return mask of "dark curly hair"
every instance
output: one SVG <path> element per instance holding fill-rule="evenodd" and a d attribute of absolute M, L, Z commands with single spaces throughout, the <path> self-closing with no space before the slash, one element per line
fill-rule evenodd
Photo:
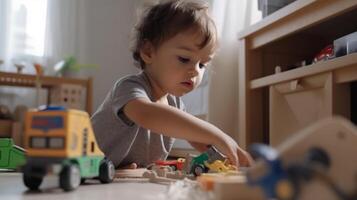
<path fill-rule="evenodd" d="M 145 64 L 140 55 L 140 50 L 146 41 L 151 42 L 155 48 L 167 40 L 173 37 L 180 32 L 183 32 L 193 28 L 194 29 L 204 36 L 204 38 L 199 47 L 202 48 L 209 44 L 217 45 L 217 31 L 214 23 L 208 13 L 209 6 L 207 2 L 200 0 L 168 0 L 153 6 L 147 9 L 142 18 L 135 27 L 134 32 L 134 43 L 132 48 L 133 56 L 136 65 L 144 70 Z"/>

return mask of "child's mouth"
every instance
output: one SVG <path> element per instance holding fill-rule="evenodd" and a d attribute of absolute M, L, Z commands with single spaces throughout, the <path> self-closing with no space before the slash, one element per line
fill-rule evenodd
<path fill-rule="evenodd" d="M 190 89 L 194 88 L 193 87 L 193 82 L 191 81 L 184 81 L 186 82 L 181 82 L 181 84 Z"/>

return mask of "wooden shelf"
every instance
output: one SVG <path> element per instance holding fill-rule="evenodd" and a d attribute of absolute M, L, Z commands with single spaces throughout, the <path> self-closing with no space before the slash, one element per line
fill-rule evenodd
<path fill-rule="evenodd" d="M 238 44 L 239 48 L 238 55 L 238 117 L 239 121 L 237 135 L 239 144 L 244 148 L 253 143 L 260 142 L 270 144 L 272 137 L 271 132 L 282 134 L 295 132 L 306 125 L 324 117 L 340 114 L 354 121 L 354 117 L 349 117 L 353 110 L 351 101 L 355 89 L 351 86 L 357 83 L 357 53 L 352 54 L 287 71 L 285 69 L 304 61 L 308 63 L 324 48 L 335 40 L 346 35 L 357 31 L 357 24 L 352 22 L 357 21 L 357 1 L 353 0 L 297 0 L 292 3 L 268 16 L 256 24 L 249 27 L 238 35 Z M 274 69 L 278 65 L 282 67 L 283 72 L 276 74 Z M 284 126 L 289 128 L 282 130 Z M 309 115 L 306 111 L 311 111 Z"/>
<path fill-rule="evenodd" d="M 298 0 L 277 11 L 268 16 L 261 21 L 238 34 L 238 39 L 251 38 L 251 48 L 256 49 L 276 40 L 305 29 L 323 21 L 327 20 L 332 17 L 349 11 L 357 7 L 356 1 L 350 0 Z"/>
<path fill-rule="evenodd" d="M 14 86 L 25 87 L 35 87 L 36 75 L 25 74 L 21 74 L 5 72 L 0 72 L 0 85 Z M 61 77 L 45 76 L 41 76 L 40 78 L 42 86 L 42 87 L 47 88 L 49 88 L 63 83 L 80 85 L 84 87 L 88 86 L 88 79 L 83 79 L 65 78 Z"/>
<path fill-rule="evenodd" d="M 92 78 L 84 79 L 68 78 L 48 76 L 40 76 L 41 86 L 41 88 L 50 89 L 55 86 L 57 86 L 63 84 L 71 84 L 81 86 L 85 88 L 86 90 L 86 103 L 85 107 L 86 111 L 90 114 L 92 113 Z M 25 87 L 36 87 L 36 75 L 24 74 L 13 73 L 7 72 L 0 72 L 0 85 L 4 86 Z"/>
<path fill-rule="evenodd" d="M 295 1 L 288 5 L 265 17 L 265 18 L 253 25 L 242 31 L 238 34 L 239 39 L 246 37 L 258 31 L 260 31 L 266 28 L 270 28 L 267 26 L 269 26 L 282 20 L 286 17 L 291 15 L 304 8 L 311 5 L 313 3 L 317 1 L 315 0 L 300 0 L 299 2 Z"/>
<path fill-rule="evenodd" d="M 321 62 L 291 70 L 268 76 L 261 78 L 256 79 L 251 81 L 250 85 L 250 89 L 256 89 L 268 86 L 287 81 L 295 80 L 300 78 L 314 75 L 330 71 L 336 71 L 338 77 L 335 83 L 342 83 L 346 81 L 351 76 L 357 77 L 355 70 L 352 74 L 346 72 L 350 68 L 357 67 L 357 53 L 352 54 L 330 60 Z"/>

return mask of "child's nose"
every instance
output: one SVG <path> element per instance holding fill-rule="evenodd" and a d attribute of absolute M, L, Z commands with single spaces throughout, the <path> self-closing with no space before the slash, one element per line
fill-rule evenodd
<path fill-rule="evenodd" d="M 199 70 L 200 68 L 199 64 L 200 63 L 196 64 L 190 69 L 189 74 L 192 76 L 197 76 L 199 74 Z"/>

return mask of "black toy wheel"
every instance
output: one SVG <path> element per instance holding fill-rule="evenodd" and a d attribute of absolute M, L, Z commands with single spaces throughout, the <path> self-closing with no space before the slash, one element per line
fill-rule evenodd
<path fill-rule="evenodd" d="M 65 191 L 70 191 L 77 188 L 80 184 L 81 180 L 80 171 L 77 165 L 71 164 L 72 165 L 68 165 L 64 166 L 60 174 L 59 180 L 60 184 L 60 187 Z"/>
<path fill-rule="evenodd" d="M 30 189 L 31 190 L 38 190 L 43 180 L 43 178 L 41 177 L 37 177 L 31 176 L 27 174 L 24 173 L 23 176 L 23 181 L 26 187 Z"/>
<path fill-rule="evenodd" d="M 204 167 L 203 167 L 200 165 L 194 165 L 193 167 L 193 171 L 192 169 L 194 175 L 196 176 L 200 176 L 202 173 L 206 172 Z"/>
<path fill-rule="evenodd" d="M 114 179 L 115 173 L 115 169 L 114 165 L 111 161 L 107 159 L 103 159 L 103 160 L 100 166 L 99 173 L 99 179 L 101 183 L 109 183 L 113 181 Z"/>

